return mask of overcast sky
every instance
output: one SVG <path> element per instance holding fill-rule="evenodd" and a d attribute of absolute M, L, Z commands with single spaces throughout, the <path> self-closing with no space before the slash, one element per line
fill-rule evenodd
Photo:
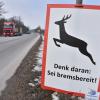
<path fill-rule="evenodd" d="M 20 16 L 22 20 L 25 24 L 26 25 L 30 27 L 30 28 L 34 28 L 38 26 L 39 25 L 43 28 L 45 27 L 45 23 L 46 9 L 47 4 L 56 3 L 61 3 L 59 4 L 63 3 L 61 4 L 73 3 L 73 4 L 77 1 L 75 0 L 2 0 L 5 4 L 5 6 L 4 7 L 7 12 L 4 16 L 4 17 L 8 18 L 14 16 Z M 94 4 L 99 5 L 100 5 L 100 0 L 83 0 L 84 2 L 84 4 L 91 4 L 96 5 Z"/>

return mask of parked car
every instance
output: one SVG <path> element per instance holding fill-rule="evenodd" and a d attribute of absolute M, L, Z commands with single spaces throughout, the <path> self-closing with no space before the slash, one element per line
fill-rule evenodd
<path fill-rule="evenodd" d="M 25 32 L 25 34 L 31 34 L 31 32 L 27 31 L 29 32 Z"/>
<path fill-rule="evenodd" d="M 14 36 L 22 36 L 23 33 L 17 32 L 16 32 Z"/>

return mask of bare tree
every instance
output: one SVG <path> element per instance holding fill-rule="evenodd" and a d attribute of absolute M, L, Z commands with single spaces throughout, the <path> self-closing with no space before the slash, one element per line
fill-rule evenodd
<path fill-rule="evenodd" d="M 24 23 L 21 18 L 20 16 L 14 16 L 10 18 L 9 21 L 12 21 L 16 23 L 16 26 L 19 30 L 21 26 L 22 30 L 23 33 L 29 31 L 29 28 L 25 25 L 24 24 Z"/>
<path fill-rule="evenodd" d="M 1 0 L 0 3 L 0 16 L 5 13 L 6 13 L 3 8 L 4 4 Z"/>
<path fill-rule="evenodd" d="M 0 34 L 1 36 L 3 32 L 4 22 L 7 21 L 5 18 L 0 18 Z"/>

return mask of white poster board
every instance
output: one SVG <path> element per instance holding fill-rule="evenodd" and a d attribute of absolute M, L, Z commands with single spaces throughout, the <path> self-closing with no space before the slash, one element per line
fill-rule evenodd
<path fill-rule="evenodd" d="M 43 57 L 42 84 L 43 89 L 47 89 L 65 93 L 72 92 L 76 94 L 77 95 L 82 95 L 86 93 L 91 89 L 98 92 L 100 91 L 99 83 L 100 73 L 100 44 L 99 46 L 100 40 L 100 6 L 90 6 L 85 5 L 81 8 L 75 8 L 75 5 L 60 5 L 55 4 L 53 5 L 48 5 L 47 14 L 46 26 L 45 33 Z"/>

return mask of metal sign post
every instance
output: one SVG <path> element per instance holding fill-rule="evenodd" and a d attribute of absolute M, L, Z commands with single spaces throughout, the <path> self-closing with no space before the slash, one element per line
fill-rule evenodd
<path fill-rule="evenodd" d="M 76 0 L 76 4 L 82 4 L 83 0 Z"/>

